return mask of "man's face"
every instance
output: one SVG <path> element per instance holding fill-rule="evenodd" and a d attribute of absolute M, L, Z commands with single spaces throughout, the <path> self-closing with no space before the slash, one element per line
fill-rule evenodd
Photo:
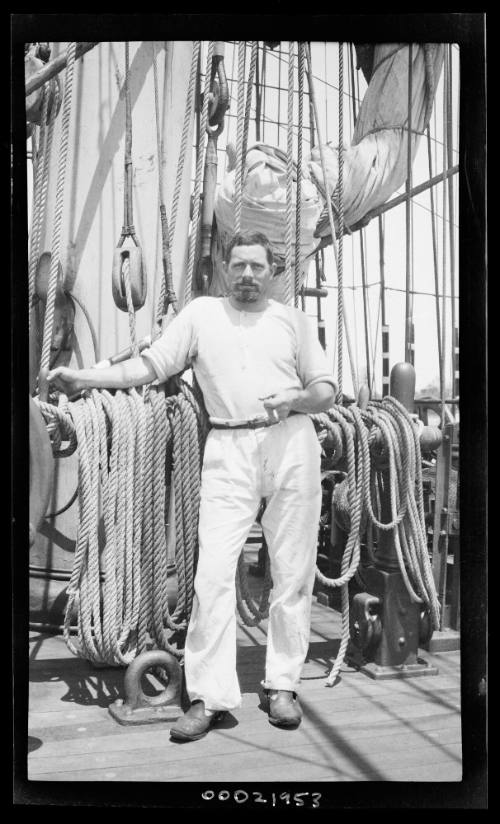
<path fill-rule="evenodd" d="M 259 302 L 266 298 L 270 292 L 271 283 L 275 269 L 275 264 L 269 265 L 265 248 L 260 245 L 256 244 L 245 246 L 236 246 L 232 248 L 230 260 L 224 264 L 233 298 L 239 303 L 246 304 Z"/>

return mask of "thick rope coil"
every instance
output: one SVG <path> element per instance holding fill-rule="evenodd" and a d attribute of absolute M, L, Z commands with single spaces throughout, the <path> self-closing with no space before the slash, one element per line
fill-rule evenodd
<path fill-rule="evenodd" d="M 65 180 L 69 145 L 69 133 L 72 98 L 75 56 L 76 43 L 72 42 L 68 45 L 64 97 L 62 115 L 58 170 L 56 189 L 55 209 L 53 227 L 50 270 L 45 312 L 41 361 L 41 368 L 49 369 L 53 329 L 55 302 L 58 278 L 64 197 Z"/>
<path fill-rule="evenodd" d="M 209 421 L 193 390 L 181 380 L 178 394 L 166 398 L 162 388 L 152 387 L 147 395 L 134 390 L 110 392 L 93 390 L 76 402 L 68 403 L 63 414 L 71 420 L 78 440 L 79 520 L 73 568 L 69 585 L 63 635 L 72 653 L 97 663 L 126 666 L 152 641 L 159 648 L 166 649 L 181 659 L 183 652 L 180 645 L 191 613 L 198 546 L 198 516 L 202 450 Z M 170 477 L 175 490 L 176 536 L 175 565 L 180 593 L 174 615 L 170 616 L 168 603 L 167 512 Z M 77 639 L 71 638 L 71 625 L 76 611 Z M 104 547 L 98 530 L 101 516 L 104 527 Z"/>

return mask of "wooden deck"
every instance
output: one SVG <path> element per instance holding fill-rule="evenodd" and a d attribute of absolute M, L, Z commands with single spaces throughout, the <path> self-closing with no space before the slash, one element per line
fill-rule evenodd
<path fill-rule="evenodd" d="M 392 781 L 457 782 L 462 779 L 459 652 L 421 655 L 439 668 L 439 675 L 400 680 L 376 681 L 344 665 L 338 685 L 328 689 L 324 683 L 340 640 L 340 614 L 314 602 L 309 656 L 303 674 L 301 697 L 304 719 L 297 731 L 274 728 L 259 705 L 259 684 L 263 674 L 265 650 L 265 621 L 261 628 L 239 627 L 238 669 L 244 704 L 202 740 L 181 745 L 170 740 L 167 723 L 129 727 L 118 724 L 108 712 L 107 706 L 123 694 L 123 669 L 99 668 L 76 658 L 67 650 L 62 637 L 30 633 L 30 678 L 28 778 L 32 781 L 221 782 L 297 781 L 326 782 Z"/>

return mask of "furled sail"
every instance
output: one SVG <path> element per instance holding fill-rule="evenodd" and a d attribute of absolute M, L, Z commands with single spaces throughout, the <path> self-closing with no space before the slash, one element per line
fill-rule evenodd
<path fill-rule="evenodd" d="M 369 83 L 360 108 L 351 144 L 343 149 L 343 188 L 344 224 L 347 230 L 354 230 L 369 222 L 369 212 L 381 205 L 404 184 L 407 176 L 409 114 L 411 118 L 411 162 L 415 157 L 421 137 L 429 123 L 444 56 L 444 44 L 381 44 L 373 47 L 373 63 L 367 50 L 357 50 Z M 338 147 L 328 142 L 325 147 L 327 187 L 334 206 L 338 206 Z M 314 147 L 308 164 L 311 176 L 324 193 L 325 189 L 318 148 Z M 321 216 L 315 232 L 316 237 L 329 238 L 331 233 L 326 209 Z M 408 98 L 410 64 L 409 56 L 411 46 L 411 107 L 409 113 Z"/>
<path fill-rule="evenodd" d="M 429 122 L 444 58 L 444 44 L 391 44 L 357 46 L 358 62 L 369 83 L 359 111 L 351 144 L 343 147 L 343 202 L 345 231 L 354 231 L 369 222 L 371 211 L 386 202 L 406 181 L 408 168 L 408 145 L 409 125 L 411 132 L 411 163 L 415 157 L 421 137 Z M 243 230 L 262 231 L 268 235 L 277 255 L 278 269 L 283 266 L 286 230 L 286 154 L 280 149 L 258 142 L 248 150 L 245 159 L 243 178 L 241 224 Z M 331 231 L 325 201 L 327 194 L 332 200 L 335 222 L 339 204 L 338 179 L 338 146 L 328 141 L 324 146 L 326 186 L 322 171 L 319 147 L 314 147 L 304 164 L 301 191 L 301 266 L 304 279 L 309 257 L 318 245 L 317 238 L 321 238 L 322 246 L 331 241 Z M 217 230 L 212 249 L 213 273 L 210 294 L 221 295 L 227 291 L 222 264 L 224 248 L 234 229 L 235 191 L 235 171 L 230 165 L 216 196 L 215 211 Z M 275 298 L 283 301 L 285 290 L 283 278 L 276 280 Z M 295 212 L 296 170 L 294 166 L 293 208 Z M 411 107 L 408 99 L 411 85 Z"/>

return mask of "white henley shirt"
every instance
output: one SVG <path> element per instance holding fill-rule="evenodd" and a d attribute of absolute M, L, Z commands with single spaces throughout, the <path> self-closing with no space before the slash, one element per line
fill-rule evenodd
<path fill-rule="evenodd" d="M 159 380 L 163 381 L 188 367 L 192 368 L 202 391 L 207 411 L 210 417 L 228 420 L 248 419 L 268 415 L 260 398 L 288 389 L 301 389 L 324 381 L 336 386 L 311 319 L 302 311 L 271 300 L 264 310 L 256 312 L 241 311 L 233 307 L 228 298 L 198 297 L 187 305 L 174 319 L 151 347 L 142 352 L 142 356 L 151 363 Z"/>

